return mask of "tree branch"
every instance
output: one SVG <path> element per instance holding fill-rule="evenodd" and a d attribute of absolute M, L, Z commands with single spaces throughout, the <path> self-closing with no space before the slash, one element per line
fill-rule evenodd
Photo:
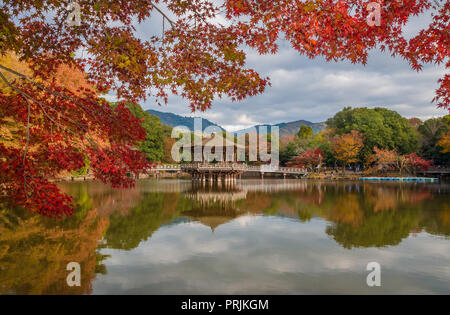
<path fill-rule="evenodd" d="M 160 13 L 163 17 L 163 18 L 167 19 L 169 23 L 170 23 L 173 28 L 175 24 L 165 13 L 152 3 L 150 3 L 152 7 Z"/>
<path fill-rule="evenodd" d="M 20 94 L 26 101 L 29 106 L 29 100 L 31 100 L 37 104 L 41 109 L 46 117 L 54 124 L 67 132 L 71 133 L 76 136 L 78 135 L 74 131 L 70 129 L 58 122 L 53 119 L 47 112 L 44 108 L 44 106 L 51 109 L 57 110 L 37 100 L 28 94 L 24 92 L 10 83 L 4 76 L 0 71 L 0 78 L 11 88 Z M 80 128 L 83 132 L 87 133 L 88 130 L 76 122 L 69 118 L 65 115 L 60 113 L 64 118 L 73 123 L 76 127 Z M 86 138 L 90 144 L 96 147 L 100 147 L 88 136 Z M 4 68 L 1 65 L 0 67 Z M 22 75 L 21 76 L 26 77 Z"/>
<path fill-rule="evenodd" d="M 65 95 L 65 94 L 52 91 L 37 83 L 32 79 L 26 76 L 0 64 L 0 69 L 3 69 L 9 72 L 14 74 L 19 77 L 29 81 L 30 83 L 56 97 L 60 97 L 72 102 L 77 105 L 81 107 L 94 118 L 98 119 L 99 117 L 92 111 L 87 108 L 82 104 L 72 97 Z M 78 98 L 85 101 L 87 101 L 87 100 L 83 98 Z"/>

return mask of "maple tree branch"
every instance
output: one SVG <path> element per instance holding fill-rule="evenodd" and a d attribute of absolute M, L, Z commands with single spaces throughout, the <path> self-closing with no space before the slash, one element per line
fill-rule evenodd
<path fill-rule="evenodd" d="M 442 6 L 439 2 L 438 0 L 433 0 L 433 1 L 437 7 L 438 6 L 440 8 L 442 8 Z"/>
<path fill-rule="evenodd" d="M 10 83 L 3 75 L 0 71 L 0 78 L 11 88 L 20 94 L 26 101 L 29 107 L 29 104 L 30 106 L 29 100 L 31 100 L 40 106 L 45 116 L 52 122 L 63 130 L 67 131 L 75 135 L 76 135 L 76 133 L 53 119 L 47 112 L 44 108 L 44 106 L 51 109 L 55 110 L 57 110 L 37 100 L 28 94 L 24 92 Z M 62 114 L 60 115 L 62 116 L 71 122 L 78 127 L 84 132 L 87 133 L 87 129 L 76 122 L 66 116 L 66 115 Z M 0 67 L 4 68 L 1 65 L 0 66 Z M 90 139 L 88 137 L 88 142 Z M 26 140 L 29 141 L 29 139 Z M 91 141 L 91 144 L 93 144 Z"/>
<path fill-rule="evenodd" d="M 56 109 L 47 105 L 42 103 L 13 85 L 5 78 L 0 71 L 0 78 L 12 89 L 16 91 L 24 98 L 27 103 L 28 107 L 28 114 L 27 137 L 27 141 L 26 150 L 24 153 L 24 163 L 27 154 L 29 143 L 29 128 L 30 110 L 30 106 L 29 99 L 39 105 L 45 116 L 54 124 L 63 130 L 72 134 L 78 136 L 74 131 L 70 129 L 58 122 L 53 119 L 47 112 L 44 108 L 44 106 L 48 108 L 56 111 Z M 86 133 L 85 137 L 91 146 L 97 149 L 102 150 L 102 146 L 92 139 L 88 133 L 86 128 L 69 118 L 65 115 L 60 113 L 62 116 L 71 122 L 76 126 Z M 67 99 L 71 99 L 63 94 L 53 92 L 41 86 L 26 76 L 6 67 L 0 65 L 0 68 L 4 69 L 13 73 L 19 76 L 30 81 L 35 85 L 46 91 L 47 91 L 53 95 L 55 99 L 59 96 L 64 97 Z M 25 192 L 28 194 L 26 187 L 26 175 L 24 172 L 24 176 Z M 82 141 L 81 140 L 81 144 L 84 145 Z"/>
<path fill-rule="evenodd" d="M 82 104 L 78 102 L 72 97 L 65 95 L 65 94 L 52 91 L 37 83 L 32 79 L 26 76 L 0 64 L 0 68 L 12 73 L 22 78 L 27 80 L 34 85 L 39 88 L 43 90 L 56 97 L 60 97 L 70 101 L 77 105 L 81 107 L 93 117 L 95 118 L 99 118 L 95 113 L 91 111 Z M 78 98 L 85 101 L 87 100 L 83 98 L 82 98 Z"/>
<path fill-rule="evenodd" d="M 0 73 L 0 78 L 11 88 L 17 92 L 23 97 L 24 97 L 28 104 L 29 104 L 28 98 L 29 99 L 30 99 L 40 106 L 43 111 L 45 116 L 55 124 L 65 129 L 65 127 L 60 124 L 52 119 L 47 113 L 43 107 L 43 104 L 35 99 L 33 97 L 14 86 L 5 78 L 1 72 Z"/>
<path fill-rule="evenodd" d="M 27 191 L 27 185 L 26 172 L 25 165 L 26 157 L 28 152 L 30 140 L 30 116 L 31 112 L 30 103 L 26 96 L 24 95 L 27 93 L 20 93 L 21 91 L 20 91 L 11 84 L 9 82 L 4 75 L 0 72 L 0 76 L 3 81 L 11 88 L 19 92 L 27 103 L 28 111 L 27 116 L 26 137 L 26 144 L 23 156 L 22 164 L 23 170 L 24 190 L 26 195 L 29 197 L 30 195 L 29 191 Z"/>
<path fill-rule="evenodd" d="M 25 149 L 23 157 L 23 164 L 25 164 L 25 160 L 28 152 L 30 140 L 30 122 L 31 108 L 29 100 L 25 98 L 25 99 L 27 103 L 27 117 L 26 136 L 26 142 Z"/>
<path fill-rule="evenodd" d="M 26 179 L 27 173 L 25 167 L 25 163 L 29 148 L 30 140 L 30 126 L 31 106 L 29 101 L 23 94 L 22 96 L 25 100 L 27 104 L 27 115 L 26 136 L 26 143 L 23 155 L 22 163 L 23 171 L 24 189 L 25 193 L 29 198 L 30 194 L 30 193 L 27 189 L 27 177 Z M 5 83 L 12 88 L 14 88 L 7 80 L 3 75 L 0 71 L 0 76 Z"/>
<path fill-rule="evenodd" d="M 29 147 L 30 137 L 30 122 L 31 108 L 30 103 L 28 99 L 25 94 L 26 93 L 20 93 L 20 91 L 11 84 L 1 72 L 0 73 L 0 78 L 11 88 L 19 92 L 25 100 L 27 104 L 27 117 L 26 136 L 26 142 L 25 149 L 23 157 L 23 164 L 25 164 L 26 155 L 27 155 Z"/>
<path fill-rule="evenodd" d="M 32 79 L 23 74 L 22 74 L 0 64 L 0 68 L 12 73 L 24 79 L 29 81 L 30 83 L 54 96 L 56 102 L 56 97 L 60 97 L 72 102 L 75 104 L 80 106 L 94 118 L 99 118 L 96 114 L 87 108 L 82 104 L 78 102 L 71 97 L 64 94 L 52 91 L 37 83 Z M 15 90 L 23 96 L 29 105 L 28 98 L 30 99 L 40 106 L 44 114 L 50 121 L 63 130 L 66 130 L 74 135 L 78 135 L 76 133 L 54 120 L 47 112 L 43 107 L 46 107 L 53 110 L 57 111 L 57 109 L 42 103 L 38 101 L 31 96 L 14 86 L 9 82 L 6 79 L 0 72 L 0 76 L 2 76 L 2 79 L 6 82 L 8 86 Z M 86 128 L 78 123 L 74 121 L 65 115 L 61 113 L 59 114 L 65 118 L 83 131 L 88 135 L 85 137 L 90 144 L 94 147 L 98 149 L 102 149 L 101 145 L 100 145 L 89 136 Z M 87 100 L 83 98 L 79 98 L 85 101 Z"/>
<path fill-rule="evenodd" d="M 162 10 L 161 10 L 155 5 L 152 3 L 150 3 L 151 6 L 160 13 L 163 17 L 163 18 L 167 19 L 169 23 L 170 23 L 173 28 L 175 24 Z"/>
<path fill-rule="evenodd" d="M 54 96 L 56 102 L 56 98 L 59 97 L 72 102 L 77 105 L 83 108 L 85 112 L 95 119 L 103 119 L 98 114 L 91 110 L 81 103 L 77 102 L 74 98 L 66 95 L 65 94 L 52 91 L 41 85 L 37 83 L 32 79 L 23 74 L 22 74 L 0 64 L 0 68 L 12 73 L 28 81 L 35 86 L 44 91 L 45 91 Z M 26 98 L 27 96 L 39 105 L 48 119 L 52 121 L 56 125 L 65 130 L 72 132 L 72 134 L 76 135 L 73 131 L 68 129 L 55 121 L 49 116 L 42 106 L 44 106 L 50 109 L 57 111 L 57 109 L 41 103 L 34 99 L 30 96 L 28 94 L 24 95 L 20 92 L 23 92 L 12 86 L 7 82 L 11 87 L 16 90 L 20 93 Z M 65 118 L 79 128 L 84 132 L 87 133 L 87 129 L 85 127 L 74 121 L 65 115 L 61 113 L 60 115 Z M 92 146 L 98 148 L 102 148 L 99 144 L 88 136 L 86 138 Z M 93 103 L 93 102 L 84 98 L 78 97 L 79 99 Z M 125 127 L 119 127 L 125 130 Z"/>
<path fill-rule="evenodd" d="M 23 162 L 22 160 L 23 170 L 24 188 L 25 194 L 30 198 L 33 192 L 28 191 L 27 186 L 27 171 L 25 167 L 25 163 L 29 148 L 30 138 L 30 112 L 31 112 L 29 100 L 25 98 L 25 99 L 27 103 L 28 111 L 27 117 L 26 138 L 26 144 L 23 156 Z"/>

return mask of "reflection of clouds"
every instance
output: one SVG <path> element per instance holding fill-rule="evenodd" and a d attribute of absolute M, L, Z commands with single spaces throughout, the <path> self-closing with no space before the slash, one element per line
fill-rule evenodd
<path fill-rule="evenodd" d="M 175 228 L 162 228 L 156 233 L 152 237 L 150 241 L 145 243 L 132 251 L 124 252 L 125 255 L 132 255 L 132 260 L 134 265 L 140 265 L 144 266 L 150 263 L 154 264 L 163 263 L 175 264 L 187 260 L 192 256 L 217 254 L 226 251 L 230 249 L 230 244 L 239 242 L 238 238 L 233 238 L 221 239 L 211 238 L 211 230 L 207 227 L 200 223 L 194 222 L 177 224 Z M 114 265 L 120 265 L 123 261 L 112 259 Z M 110 254 L 114 253 L 114 250 L 104 250 Z"/>
<path fill-rule="evenodd" d="M 400 293 L 404 292 L 415 293 L 448 292 L 450 256 L 450 245 L 446 239 L 437 239 L 421 232 L 416 238 L 408 238 L 396 247 L 344 249 L 323 233 L 327 223 L 319 219 L 312 219 L 307 225 L 294 220 L 276 217 L 257 217 L 245 216 L 220 226 L 213 234 L 209 228 L 197 223 L 186 223 L 161 227 L 150 239 L 131 251 L 105 249 L 101 252 L 112 256 L 105 261 L 108 272 L 107 276 L 99 275 L 94 285 L 94 293 L 168 293 L 209 294 L 312 293 L 316 292 L 331 293 L 372 293 L 365 283 L 367 262 L 378 261 L 382 267 L 383 292 Z"/>
<path fill-rule="evenodd" d="M 251 215 L 244 215 L 246 216 L 242 216 L 235 219 L 234 222 L 240 225 L 240 226 L 244 226 L 244 227 L 249 225 L 249 224 L 253 222 L 259 218 L 259 216 Z"/>

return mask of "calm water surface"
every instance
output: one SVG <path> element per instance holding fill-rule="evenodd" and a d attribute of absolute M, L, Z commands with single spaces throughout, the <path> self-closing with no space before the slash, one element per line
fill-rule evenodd
<path fill-rule="evenodd" d="M 140 180 L 133 190 L 116 190 L 97 182 L 67 183 L 60 186 L 80 204 L 75 216 L 59 221 L 51 220 L 24 212 L 0 209 L 0 294 L 225 294 L 382 293 L 450 293 L 450 186 L 446 184 L 340 182 L 336 183 L 295 180 L 246 180 L 222 187 L 199 186 L 183 180 Z M 68 262 L 79 262 L 82 270 L 82 287 L 67 287 Z M 381 287 L 368 287 L 366 265 L 373 260 L 381 265 Z"/>

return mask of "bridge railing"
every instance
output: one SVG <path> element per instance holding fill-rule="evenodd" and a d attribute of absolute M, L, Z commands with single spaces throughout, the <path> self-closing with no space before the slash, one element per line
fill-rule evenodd
<path fill-rule="evenodd" d="M 267 165 L 264 165 L 260 166 L 250 166 L 248 170 L 251 171 L 255 171 L 271 173 L 271 172 L 278 173 L 294 173 L 303 174 L 307 172 L 308 171 L 304 168 L 281 167 L 279 167 Z"/>
<path fill-rule="evenodd" d="M 181 170 L 180 165 L 176 164 L 158 164 L 148 170 L 150 171 L 167 170 Z"/>
<path fill-rule="evenodd" d="M 190 164 L 182 164 L 180 165 L 181 169 L 189 169 L 210 170 L 222 170 L 220 169 L 229 170 L 247 170 L 248 166 L 244 164 L 239 164 L 235 163 L 231 164 L 214 163 L 194 163 Z"/>
<path fill-rule="evenodd" d="M 238 163 L 224 164 L 226 163 L 192 163 L 188 164 L 159 164 L 148 170 L 151 171 L 156 171 L 173 170 L 171 171 L 190 170 L 194 169 L 201 170 L 234 170 L 243 171 L 264 172 L 271 173 L 269 172 L 282 173 L 291 173 L 303 174 L 307 173 L 306 169 L 302 168 L 282 167 L 276 167 L 268 165 L 254 166 L 250 166 L 246 164 Z"/>
<path fill-rule="evenodd" d="M 296 168 L 284 167 L 280 167 L 279 170 L 280 172 L 293 173 L 305 173 L 308 171 L 304 168 Z"/>
<path fill-rule="evenodd" d="M 424 172 L 435 172 L 450 173 L 450 167 L 431 167 Z"/>

